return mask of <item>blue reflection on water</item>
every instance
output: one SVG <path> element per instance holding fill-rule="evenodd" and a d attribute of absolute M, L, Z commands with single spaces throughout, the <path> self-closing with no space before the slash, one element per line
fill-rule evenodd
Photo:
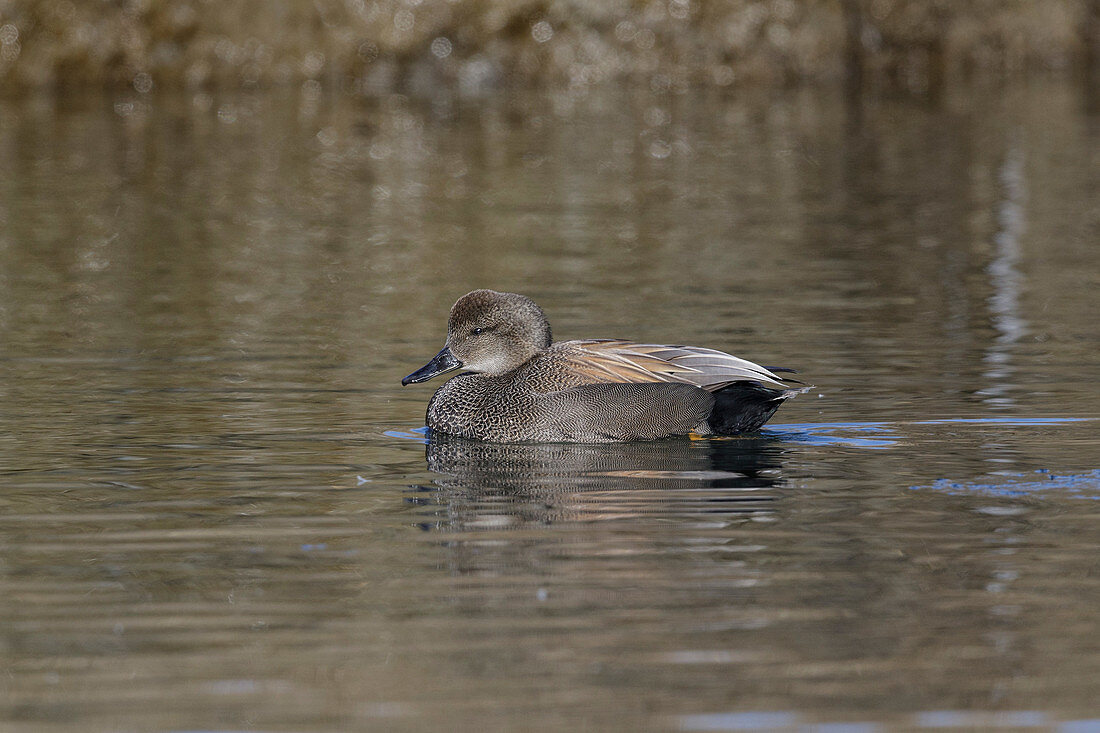
<path fill-rule="evenodd" d="M 998 711 L 968 710 L 936 710 L 915 712 L 906 717 L 908 726 L 919 729 L 937 729 L 1002 730 L 1008 728 L 1042 728 L 1063 733 L 1100 733 L 1100 719 L 1059 720 L 1042 710 Z M 726 731 L 771 730 L 812 731 L 816 733 L 871 733 L 889 728 L 889 726 L 867 721 L 816 723 L 800 713 L 787 711 L 745 711 L 686 715 L 677 718 L 678 728 L 685 731 Z"/>
<path fill-rule="evenodd" d="M 686 715 L 680 718 L 680 729 L 691 731 L 753 731 L 787 729 L 794 727 L 799 721 L 799 716 L 791 712 L 775 711 L 748 711 L 711 714 Z"/>
<path fill-rule="evenodd" d="M 1081 474 L 1066 475 L 1053 473 L 1046 469 L 1041 469 L 1030 473 L 999 474 L 984 481 L 958 481 L 947 479 L 938 479 L 929 485 L 909 487 L 915 490 L 933 490 L 955 495 L 981 495 L 1011 498 L 1036 495 L 1041 492 L 1058 491 L 1066 495 L 1087 499 L 1100 499 L 1100 468 Z"/>
<path fill-rule="evenodd" d="M 413 429 L 407 431 L 393 430 L 384 431 L 384 435 L 388 437 L 415 441 L 424 444 L 429 444 L 428 433 L 428 429 L 425 425 L 424 427 Z"/>
<path fill-rule="evenodd" d="M 917 425 L 964 424 L 1013 425 L 1022 426 L 1053 425 L 1092 421 L 1097 419 L 1088 417 L 1076 418 L 1032 418 L 1010 417 L 993 417 L 989 418 L 949 418 L 933 420 L 913 421 L 908 424 Z"/>
<path fill-rule="evenodd" d="M 848 422 L 774 425 L 761 431 L 766 435 L 797 444 L 816 445 L 834 445 L 870 449 L 886 449 L 899 444 L 904 438 L 904 427 L 909 426 L 964 424 L 983 426 L 1007 426 L 1028 427 L 1057 425 L 1093 421 L 1097 418 L 1083 418 L 990 417 L 986 418 L 952 418 L 899 422 Z"/>
<path fill-rule="evenodd" d="M 762 431 L 765 435 L 793 443 L 809 445 L 837 445 L 870 449 L 885 449 L 896 445 L 901 437 L 892 423 L 880 422 L 844 422 L 838 423 L 794 424 L 777 425 Z"/>

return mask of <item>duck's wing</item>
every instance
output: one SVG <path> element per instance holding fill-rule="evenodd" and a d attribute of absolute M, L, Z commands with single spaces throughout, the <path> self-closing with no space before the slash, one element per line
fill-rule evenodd
<path fill-rule="evenodd" d="M 619 340 L 599 340 L 567 341 L 565 364 L 577 376 L 593 383 L 616 382 L 677 382 L 690 384 L 711 391 L 716 391 L 735 382 L 749 380 L 779 388 L 787 388 L 790 382 L 799 382 L 778 376 L 762 366 L 717 350 L 700 347 L 648 344 Z"/>

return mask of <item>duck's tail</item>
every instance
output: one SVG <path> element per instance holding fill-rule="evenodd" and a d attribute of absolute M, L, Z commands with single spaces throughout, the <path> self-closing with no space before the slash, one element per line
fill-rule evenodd
<path fill-rule="evenodd" d="M 751 381 L 737 381 L 713 393 L 715 402 L 707 422 L 714 434 L 731 435 L 756 431 L 766 423 L 784 401 L 796 395 L 811 390 L 810 386 L 785 390 L 773 389 Z"/>

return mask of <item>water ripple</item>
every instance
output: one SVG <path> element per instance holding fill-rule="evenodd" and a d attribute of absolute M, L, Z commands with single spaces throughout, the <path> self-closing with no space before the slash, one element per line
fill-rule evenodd
<path fill-rule="evenodd" d="M 1064 496 L 1092 500 L 1100 499 L 1100 468 L 1081 474 L 1066 475 L 1053 473 L 1047 469 L 1040 469 L 1028 474 L 1015 473 L 992 476 L 987 480 L 962 481 L 943 478 L 935 481 L 928 485 L 909 487 L 915 490 L 932 490 L 954 495 L 982 495 L 1006 498 L 1016 498 L 1037 495 L 1046 492 L 1060 491 Z"/>

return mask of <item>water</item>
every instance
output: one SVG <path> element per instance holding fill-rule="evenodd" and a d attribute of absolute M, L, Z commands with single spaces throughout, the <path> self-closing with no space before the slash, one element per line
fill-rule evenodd
<path fill-rule="evenodd" d="M 822 91 L 763 97 L 612 89 L 591 95 L 432 102 L 270 94 L 57 101 L 29 98 L 0 108 L 0 714 L 4 730 L 674 730 L 958 728 L 1100 729 L 1100 583 L 1096 574 L 1100 488 L 1098 124 L 1094 104 L 1073 85 L 1037 82 L 1026 88 L 952 93 L 933 103 L 887 98 L 852 104 Z M 432 384 L 401 389 L 398 381 L 441 347 L 446 309 L 464 291 L 485 286 L 529 293 L 548 311 L 558 338 L 619 337 L 720 347 L 759 362 L 797 368 L 817 389 L 788 403 L 758 437 L 595 446 L 489 446 L 424 438 L 423 412 Z"/>

